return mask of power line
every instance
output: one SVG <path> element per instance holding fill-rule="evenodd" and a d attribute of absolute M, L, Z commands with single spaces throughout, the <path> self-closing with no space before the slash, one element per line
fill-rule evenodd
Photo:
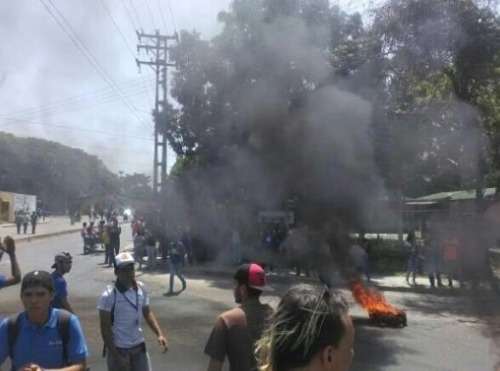
<path fill-rule="evenodd" d="M 36 114 L 53 113 L 62 110 L 72 110 L 86 107 L 87 106 L 103 103 L 115 100 L 120 98 L 116 94 L 108 90 L 103 90 L 99 95 L 95 95 L 92 92 L 73 97 L 74 98 L 68 98 L 42 108 L 38 107 L 17 111 L 8 114 L 7 116 L 22 117 L 31 116 Z M 133 84 L 126 88 L 122 88 L 129 94 L 137 95 L 138 89 L 140 82 L 136 82 Z M 114 99 L 110 98 L 114 97 Z"/>
<path fill-rule="evenodd" d="M 161 1 L 157 0 L 156 1 L 159 11 L 164 28 L 165 35 L 168 32 L 167 27 L 163 13 L 163 11 L 161 7 L 160 2 Z"/>
<path fill-rule="evenodd" d="M 137 19 L 138 24 L 140 28 L 142 28 L 141 23 L 141 21 L 136 8 L 134 4 L 133 0 L 129 0 L 130 3 L 134 13 Z"/>
<path fill-rule="evenodd" d="M 80 131 L 88 133 L 93 133 L 97 134 L 110 136 L 115 137 L 119 137 L 137 140 L 148 141 L 153 141 L 153 138 L 146 138 L 116 133 L 87 129 L 89 128 L 74 127 L 61 125 L 44 123 L 36 122 L 29 120 L 10 118 L 1 118 L 8 121 L 21 122 L 30 125 L 35 125 L 39 126 L 59 128 L 76 131 Z M 10 125 L 4 125 L 0 127 L 1 128 Z"/>
<path fill-rule="evenodd" d="M 148 0 L 144 0 L 149 14 L 151 18 L 152 22 L 153 25 L 155 30 L 157 29 L 153 14 L 151 11 Z"/>
<path fill-rule="evenodd" d="M 101 0 L 101 2 L 107 14 L 111 20 L 116 30 L 119 34 L 122 40 L 132 57 L 135 58 L 135 55 L 131 48 L 127 42 L 121 30 L 117 24 L 111 13 L 109 9 L 106 5 L 104 1 L 105 0 Z"/>
<path fill-rule="evenodd" d="M 170 0 L 168 0 L 168 4 L 174 27 L 174 32 L 177 33 L 177 29 L 174 15 L 172 9 Z"/>
<path fill-rule="evenodd" d="M 111 86 L 112 88 L 140 123 L 146 124 L 136 113 L 132 108 L 132 105 L 127 100 L 125 96 L 120 91 L 113 79 L 109 76 L 81 39 L 55 5 L 51 0 L 48 1 L 61 18 L 66 26 L 65 27 L 53 12 L 43 0 L 39 0 L 56 22 L 63 31 L 69 37 L 72 42 L 84 56 L 85 58 L 104 80 L 107 84 Z M 66 28 L 67 27 L 74 35 L 74 38 Z M 76 42 L 75 37 L 80 43 Z"/>
<path fill-rule="evenodd" d="M 139 26 L 136 26 L 132 16 L 125 3 L 125 0 L 122 0 L 122 4 L 125 9 L 127 15 L 131 24 L 132 24 L 132 28 L 136 30 L 140 28 Z"/>

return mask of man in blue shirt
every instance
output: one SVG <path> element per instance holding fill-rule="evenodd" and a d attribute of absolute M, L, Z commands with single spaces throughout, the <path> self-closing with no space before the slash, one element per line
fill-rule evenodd
<path fill-rule="evenodd" d="M 51 274 L 53 278 L 55 287 L 55 295 L 53 300 L 51 304 L 53 308 L 61 308 L 66 310 L 74 314 L 73 310 L 67 299 L 68 295 L 67 284 L 64 278 L 64 274 L 69 273 L 72 267 L 72 257 L 69 253 L 63 252 L 57 254 L 54 259 L 54 263 L 51 268 L 55 269 Z"/>
<path fill-rule="evenodd" d="M 21 298 L 25 310 L 19 313 L 16 340 L 10 349 L 8 338 L 9 319 L 4 319 L 0 325 L 0 367 L 9 356 L 14 370 L 40 370 L 46 369 L 72 371 L 84 371 L 86 367 L 86 360 L 88 352 L 86 342 L 78 318 L 72 314 L 69 319 L 69 337 L 64 352 L 63 347 L 64 345 L 57 324 L 60 309 L 51 308 L 50 304 L 54 296 L 55 289 L 52 277 L 47 271 L 34 271 L 24 275 L 21 286 Z"/>

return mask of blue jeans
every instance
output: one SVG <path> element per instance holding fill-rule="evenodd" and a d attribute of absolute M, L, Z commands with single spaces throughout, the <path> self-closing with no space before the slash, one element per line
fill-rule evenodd
<path fill-rule="evenodd" d="M 174 278 L 174 276 L 176 276 L 181 280 L 182 284 L 183 291 L 186 287 L 186 282 L 184 277 L 182 274 L 182 270 L 183 266 L 182 262 L 175 262 L 170 261 L 170 275 L 169 288 L 169 292 L 173 292 Z"/>

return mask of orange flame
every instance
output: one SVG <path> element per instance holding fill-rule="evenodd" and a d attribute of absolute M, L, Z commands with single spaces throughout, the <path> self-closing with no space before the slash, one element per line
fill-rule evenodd
<path fill-rule="evenodd" d="M 370 314 L 381 314 L 398 316 L 401 312 L 400 310 L 390 305 L 386 300 L 382 293 L 373 288 L 368 288 L 363 285 L 358 279 L 351 279 L 350 284 L 352 293 L 356 301 Z"/>

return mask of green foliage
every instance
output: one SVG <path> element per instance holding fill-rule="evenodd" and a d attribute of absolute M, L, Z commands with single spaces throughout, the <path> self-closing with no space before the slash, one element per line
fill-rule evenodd
<path fill-rule="evenodd" d="M 118 191 L 118 177 L 110 172 L 98 158 L 87 154 L 80 150 L 67 147 L 57 143 L 33 138 L 17 138 L 12 135 L 0 132 L 0 190 L 18 193 L 36 195 L 48 207 L 54 211 L 65 211 L 70 205 L 72 200 L 79 197 L 94 195 L 112 194 Z"/>

